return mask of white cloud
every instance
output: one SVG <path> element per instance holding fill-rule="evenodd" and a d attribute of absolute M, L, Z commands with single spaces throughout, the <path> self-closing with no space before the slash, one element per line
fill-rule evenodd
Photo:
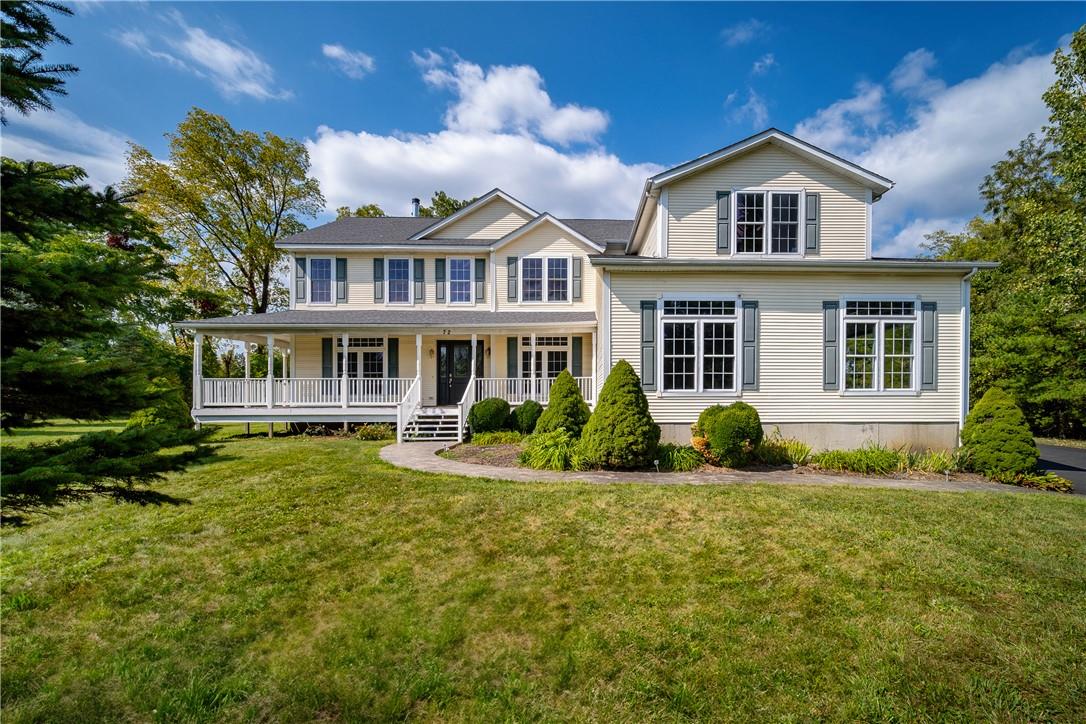
<path fill-rule="evenodd" d="M 761 35 L 768 29 L 768 25 L 762 21 L 752 18 L 732 25 L 722 29 L 721 36 L 725 44 L 730 47 L 738 46 L 749 42 Z"/>
<path fill-rule="evenodd" d="M 545 140 L 564 145 L 576 142 L 591 142 L 607 129 L 609 122 L 607 114 L 598 109 L 569 104 L 557 108 L 544 88 L 543 79 L 535 68 L 530 66 L 492 66 L 485 70 L 480 66 L 456 57 L 449 60 L 427 49 L 425 57 L 413 54 L 415 61 L 422 69 L 425 82 L 433 87 L 451 90 L 458 97 L 445 114 L 445 125 L 452 130 L 470 133 L 507 131 L 540 135 Z"/>
<path fill-rule="evenodd" d="M 533 67 L 493 67 L 484 72 L 479 66 L 457 59 L 451 67 L 427 54 L 414 56 L 427 84 L 451 90 L 455 96 L 444 118 L 445 128 L 435 132 L 386 135 L 319 127 L 315 138 L 307 140 L 313 172 L 320 182 L 329 208 L 375 202 L 391 214 L 407 214 L 411 197 L 428 198 L 434 190 L 444 190 L 456 197 L 471 197 L 498 186 L 532 206 L 563 216 L 632 217 L 644 180 L 662 168 L 650 163 L 628 164 L 598 145 L 577 153 L 560 147 L 572 139 L 595 137 L 607 126 L 604 112 L 573 105 L 555 107 L 542 88 L 542 79 Z"/>
<path fill-rule="evenodd" d="M 123 45 L 143 55 L 211 81 L 223 96 L 229 99 L 246 96 L 261 100 L 280 100 L 292 97 L 290 91 L 276 87 L 274 69 L 255 52 L 241 43 L 224 40 L 213 35 L 201 28 L 188 25 L 180 13 L 173 11 L 167 15 L 171 26 L 169 32 L 158 33 L 154 38 L 139 30 L 120 31 L 115 38 Z"/>
<path fill-rule="evenodd" d="M 322 52 L 324 56 L 334 61 L 339 70 L 351 79 L 361 79 L 376 70 L 376 63 L 373 57 L 363 52 L 350 50 L 340 44 L 322 44 Z"/>
<path fill-rule="evenodd" d="M 752 127 L 757 130 L 763 129 L 767 126 L 769 115 L 768 107 L 765 99 L 752 89 L 748 88 L 747 100 L 731 112 L 730 119 L 734 122 L 740 122 L 749 121 Z M 734 91 L 727 96 L 724 106 L 732 106 L 738 98 L 738 91 Z"/>
<path fill-rule="evenodd" d="M 879 256 L 902 258 L 911 258 L 917 256 L 922 250 L 922 246 L 926 241 L 925 236 L 939 230 L 944 230 L 950 233 L 960 233 L 965 227 L 968 222 L 969 218 L 918 218 L 910 221 L 899 229 L 888 241 L 880 243 L 874 253 Z"/>
<path fill-rule="evenodd" d="M 916 100 L 904 122 L 892 125 L 888 119 L 882 86 L 871 84 L 852 98 L 832 104 L 796 126 L 795 135 L 847 156 L 867 168 L 895 180 L 896 185 L 874 208 L 874 234 L 876 252 L 914 255 L 923 233 L 937 229 L 931 224 L 944 223 L 960 229 L 965 220 L 982 211 L 977 188 L 992 166 L 1027 135 L 1039 129 L 1047 120 L 1047 110 L 1040 96 L 1055 78 L 1049 54 L 1032 55 L 1013 62 L 995 63 L 978 76 L 949 86 L 927 76 L 935 58 L 916 50 L 906 56 L 890 76 L 891 86 Z"/>
<path fill-rule="evenodd" d="M 47 161 L 54 164 L 79 166 L 87 172 L 89 184 L 97 188 L 118 184 L 126 176 L 125 157 L 129 138 L 117 132 L 90 126 L 68 110 L 58 109 L 54 111 L 34 111 L 27 116 L 10 114 L 8 128 L 0 138 L 0 149 L 3 155 L 22 161 L 29 160 Z"/>
<path fill-rule="evenodd" d="M 760 75 L 765 73 L 777 64 L 773 53 L 768 53 L 763 56 L 754 62 L 751 71 L 753 75 Z"/>

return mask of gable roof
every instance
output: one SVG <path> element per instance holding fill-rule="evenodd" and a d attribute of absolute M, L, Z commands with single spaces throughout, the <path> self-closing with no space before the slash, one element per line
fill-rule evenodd
<path fill-rule="evenodd" d="M 440 219 L 412 235 L 410 240 L 417 240 L 422 239 L 468 216 L 497 199 L 505 201 L 524 213 L 530 218 L 537 217 L 539 213 L 498 188 L 494 188 L 490 191 L 448 217 Z"/>
<path fill-rule="evenodd" d="M 587 246 L 599 252 L 603 252 L 606 247 L 606 242 L 598 242 L 589 238 L 547 212 L 544 212 L 525 224 L 494 242 L 494 249 L 501 247 L 530 232 L 543 223 L 550 223 L 578 240 Z"/>

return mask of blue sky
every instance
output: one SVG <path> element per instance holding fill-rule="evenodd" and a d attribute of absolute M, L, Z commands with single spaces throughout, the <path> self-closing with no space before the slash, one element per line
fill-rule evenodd
<path fill-rule="evenodd" d="M 774 125 L 863 164 L 899 184 L 874 208 L 876 252 L 911 255 L 925 231 L 958 227 L 979 210 L 976 189 L 988 167 L 1047 118 L 1040 96 L 1051 80 L 1050 53 L 1086 20 L 1083 3 L 857 4 L 576 4 L 130 3 L 80 2 L 75 17 L 57 22 L 73 43 L 53 50 L 47 61 L 76 63 L 81 69 L 54 114 L 12 115 L 3 135 L 3 154 L 81 164 L 97 185 L 123 178 L 125 143 L 133 140 L 165 158 L 165 138 L 193 105 L 225 115 L 235 126 L 305 139 L 329 208 L 377 201 L 391 214 L 406 214 L 411 195 L 426 198 L 437 188 L 465 197 L 500 186 L 535 208 L 567 216 L 631 216 L 645 176 Z"/>

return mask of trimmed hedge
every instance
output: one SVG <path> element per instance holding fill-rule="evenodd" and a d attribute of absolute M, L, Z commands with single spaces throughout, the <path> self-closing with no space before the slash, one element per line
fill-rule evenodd
<path fill-rule="evenodd" d="M 476 402 L 471 408 L 468 415 L 468 422 L 473 433 L 497 431 L 503 429 L 509 414 L 509 403 L 500 398 L 489 398 Z"/>
<path fill-rule="evenodd" d="M 509 418 L 507 422 L 507 427 L 525 434 L 530 434 L 534 431 L 539 418 L 543 412 L 543 407 L 539 402 L 532 400 L 528 400 L 511 410 Z"/>
<path fill-rule="evenodd" d="M 567 430 L 573 438 L 578 438 L 589 418 L 590 411 L 582 396 L 576 381 L 568 370 L 563 370 L 551 385 L 548 404 L 538 419 L 534 429 L 535 434 L 546 433 L 561 429 Z"/>
<path fill-rule="evenodd" d="M 1025 474 L 1035 471 L 1039 453 L 1024 415 L 1011 396 L 998 387 L 989 389 L 970 412 L 962 429 L 961 435 L 966 463 L 970 469 L 988 475 L 999 473 Z"/>
<path fill-rule="evenodd" d="M 583 432 L 579 453 L 585 465 L 609 469 L 633 469 L 650 467 L 656 458 L 661 430 L 652 419 L 639 378 L 627 361 L 621 359 L 610 372 L 600 393 L 595 407 Z"/>
<path fill-rule="evenodd" d="M 695 429 L 694 447 L 700 450 L 708 449 L 711 455 L 705 455 L 710 462 L 734 468 L 741 467 L 751 461 L 754 452 L 763 440 L 764 433 L 757 410 L 745 402 L 738 401 L 727 406 L 715 405 L 705 409 L 699 416 Z"/>

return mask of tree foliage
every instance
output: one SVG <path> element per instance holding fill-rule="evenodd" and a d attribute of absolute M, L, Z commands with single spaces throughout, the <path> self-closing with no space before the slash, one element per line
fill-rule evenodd
<path fill-rule="evenodd" d="M 575 438 L 579 438 L 590 416 L 590 411 L 584 400 L 576 381 L 568 370 L 563 370 L 551 385 L 547 405 L 533 428 L 536 434 L 565 429 Z"/>
<path fill-rule="evenodd" d="M 1020 474 L 1034 471 L 1039 453 L 1023 413 L 1008 394 L 999 388 L 990 388 L 970 412 L 963 427 L 961 437 L 968 466 L 975 471 L 987 474 L 1004 473 Z"/>
<path fill-rule="evenodd" d="M 435 191 L 431 199 L 431 204 L 429 207 L 421 206 L 419 212 L 419 217 L 436 218 L 442 218 L 450 216 L 475 201 L 478 197 L 474 197 L 470 199 L 460 200 L 450 197 L 445 191 Z"/>
<path fill-rule="evenodd" d="M 51 43 L 69 44 L 70 40 L 56 29 L 47 11 L 71 17 L 72 11 L 62 4 L 45 0 L 3 2 L 0 6 L 0 102 L 0 122 L 6 123 L 3 108 L 12 107 L 22 114 L 28 114 L 34 110 L 52 110 L 51 96 L 67 94 L 64 77 L 78 72 L 78 68 L 70 64 L 50 64 L 42 62 L 44 49 Z"/>
<path fill-rule="evenodd" d="M 379 205 L 372 203 L 356 207 L 353 211 L 347 206 L 342 206 L 337 208 L 337 219 L 353 217 L 372 218 L 386 217 L 387 215 Z"/>
<path fill-rule="evenodd" d="M 971 370 L 973 395 L 995 385 L 1004 388 L 1018 402 L 1035 433 L 1074 436 L 1086 435 L 1086 30 L 1083 26 L 1073 36 L 1069 50 L 1055 53 L 1056 82 L 1042 96 L 1050 109 L 1050 121 L 1041 134 L 1028 137 L 995 166 L 980 188 L 988 216 L 974 219 L 962 234 L 939 232 L 928 237 L 930 254 L 943 260 L 986 259 L 1000 261 L 1000 268 L 980 271 L 973 277 Z"/>
<path fill-rule="evenodd" d="M 279 273 L 285 270 L 284 253 L 274 246 L 280 238 L 305 230 L 301 218 L 317 214 L 325 204 L 316 179 L 309 176 L 309 155 L 303 143 L 271 134 L 235 130 L 225 118 L 194 107 L 173 133 L 167 134 L 170 149 L 168 162 L 159 161 L 145 148 L 133 145 L 128 156 L 128 188 L 140 191 L 136 207 L 153 220 L 178 255 L 178 276 L 181 286 L 216 290 L 229 298 L 231 307 L 259 314 L 286 303 L 287 295 Z"/>
<path fill-rule="evenodd" d="M 596 406 L 583 430 L 579 453 L 586 465 L 608 469 L 631 469 L 647 467 L 652 464 L 657 453 L 661 429 L 653 420 L 638 376 L 626 360 L 620 360 L 610 372 L 599 394 Z"/>

